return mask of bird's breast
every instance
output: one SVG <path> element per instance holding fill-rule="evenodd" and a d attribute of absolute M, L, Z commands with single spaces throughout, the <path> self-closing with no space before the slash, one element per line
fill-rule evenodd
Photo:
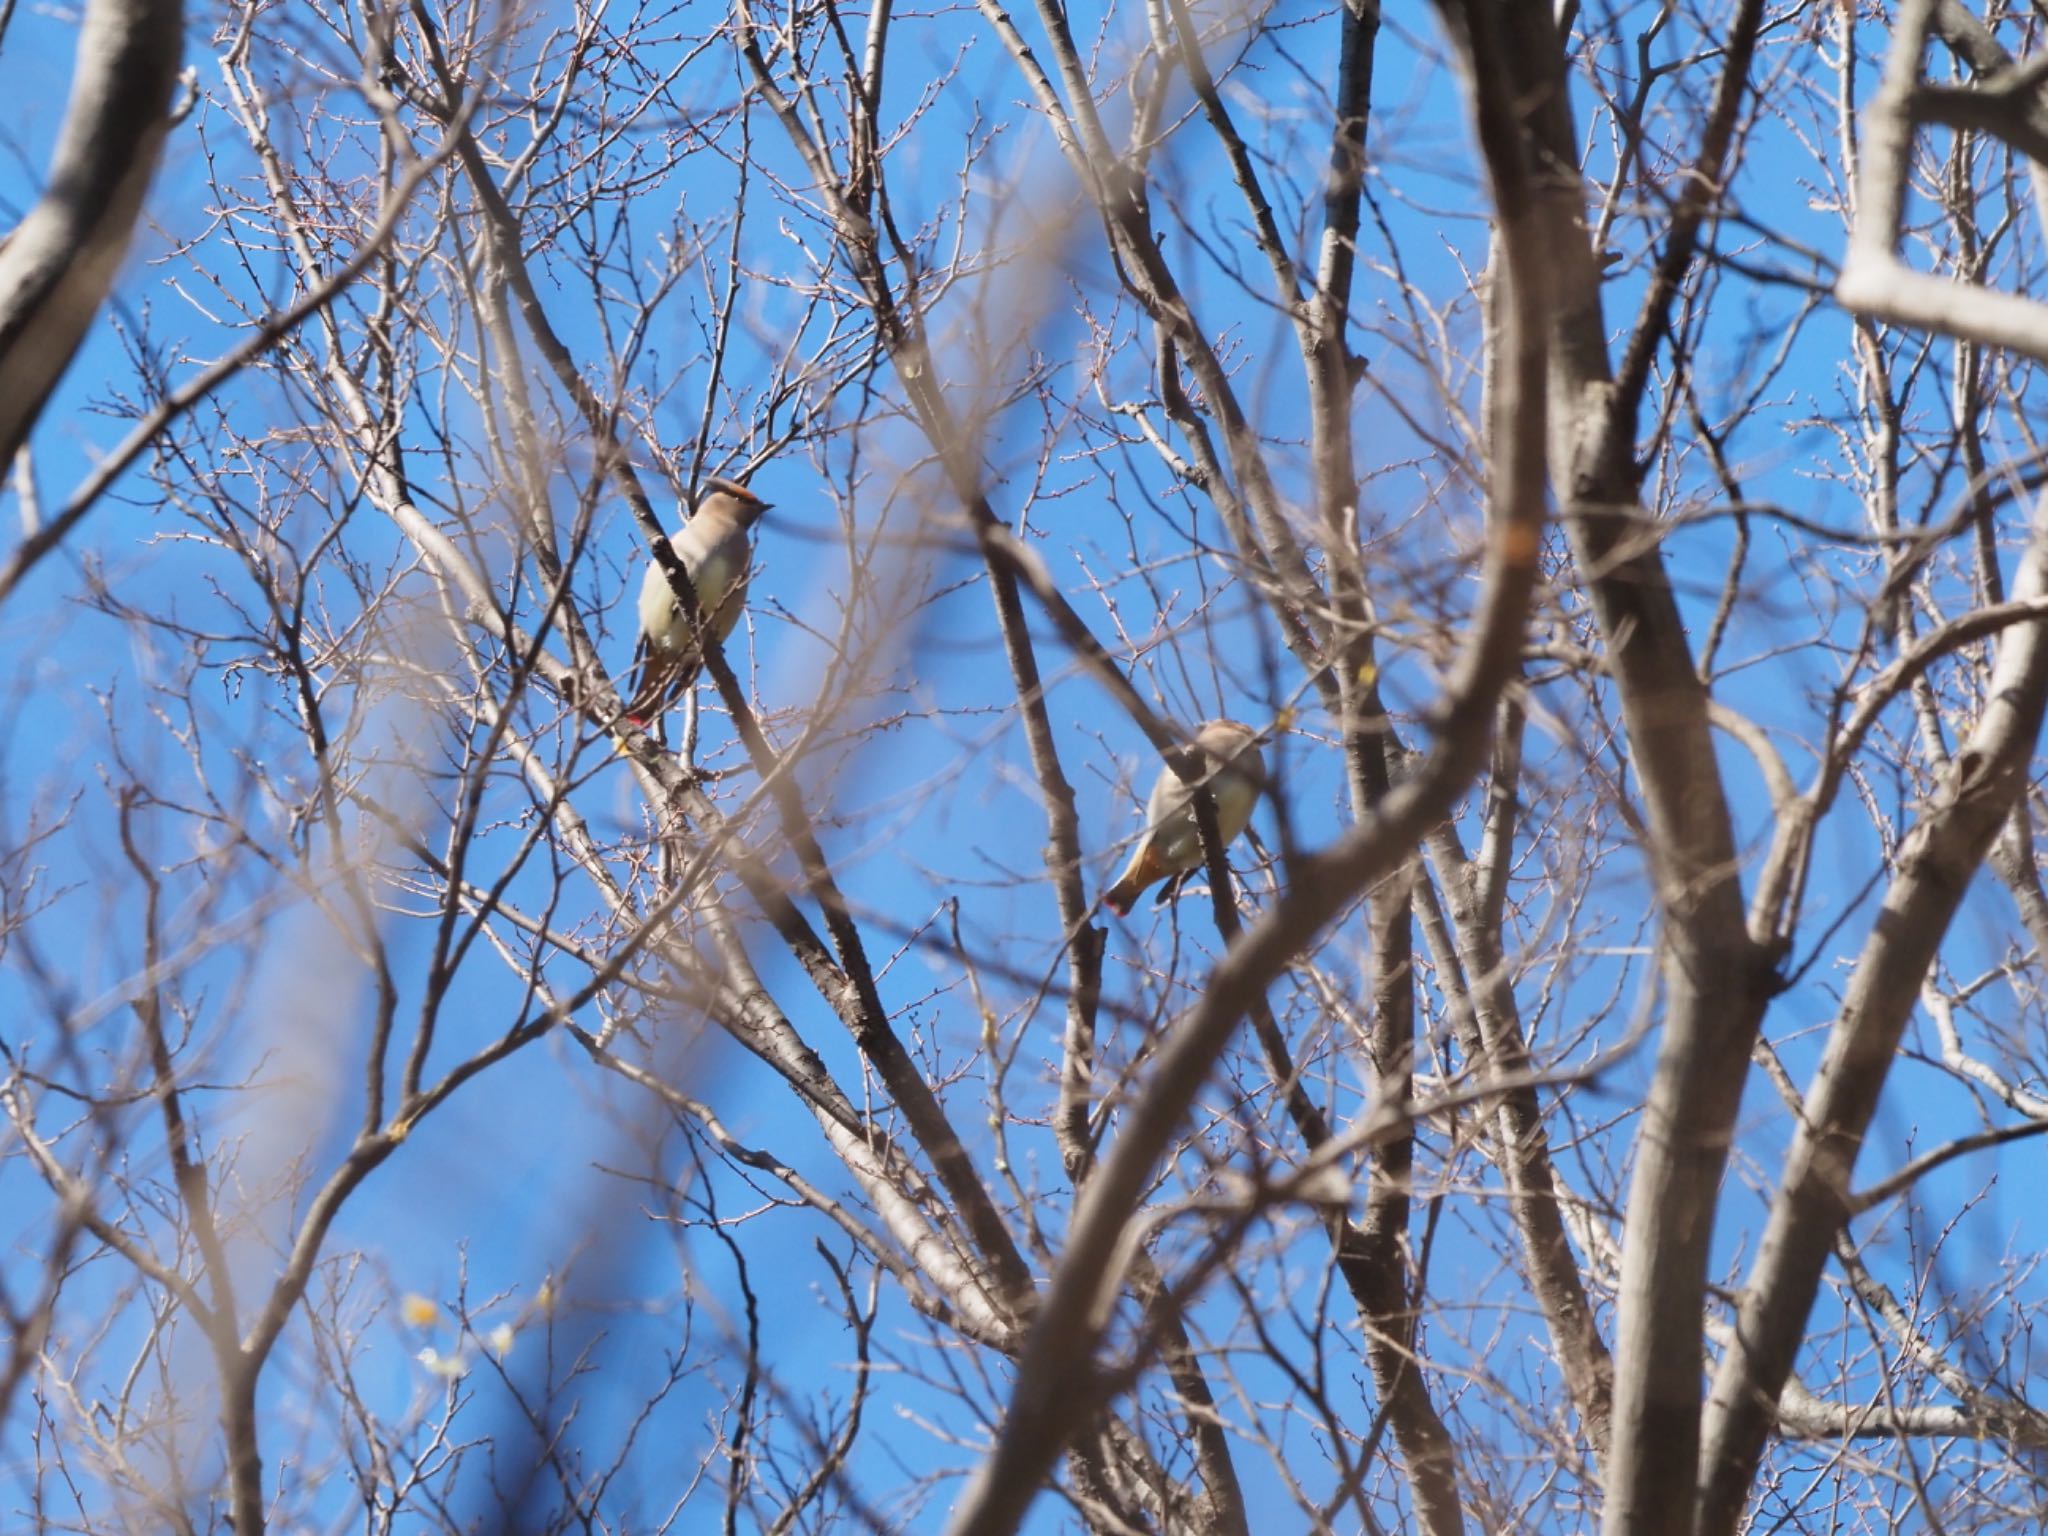
<path fill-rule="evenodd" d="M 673 590 L 666 574 L 659 563 L 651 563 L 645 571 L 638 607 L 639 629 L 642 636 L 655 648 L 676 649 L 686 634 Z"/>
<path fill-rule="evenodd" d="M 705 553 L 700 561 L 691 564 L 693 583 L 700 604 L 708 614 L 716 614 L 731 591 L 737 578 L 744 572 L 746 551 L 743 545 L 735 551 L 728 542 L 722 542 Z"/>

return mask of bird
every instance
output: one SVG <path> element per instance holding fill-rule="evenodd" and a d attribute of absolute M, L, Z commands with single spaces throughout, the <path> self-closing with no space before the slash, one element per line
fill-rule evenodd
<path fill-rule="evenodd" d="M 771 505 L 735 480 L 707 478 L 688 522 L 667 540 L 690 580 L 697 599 L 697 615 L 687 615 L 659 561 L 650 562 L 644 575 L 638 606 L 638 630 L 633 687 L 624 713 L 633 726 L 643 729 L 681 697 L 701 670 L 703 655 L 699 627 L 723 643 L 735 627 L 745 605 L 751 556 L 750 530 Z"/>
<path fill-rule="evenodd" d="M 1128 915 L 1139 894 L 1156 882 L 1172 877 L 1160 901 L 1171 895 L 1185 875 L 1202 865 L 1204 858 L 1191 787 L 1170 759 L 1154 782 L 1147 802 L 1145 831 L 1122 874 L 1103 894 L 1103 903 L 1119 915 Z M 1218 835 L 1226 845 L 1244 831 L 1256 805 L 1266 771 L 1253 728 L 1230 719 L 1214 719 L 1200 724 L 1194 735 L 1194 751 L 1178 754 L 1211 792 Z"/>

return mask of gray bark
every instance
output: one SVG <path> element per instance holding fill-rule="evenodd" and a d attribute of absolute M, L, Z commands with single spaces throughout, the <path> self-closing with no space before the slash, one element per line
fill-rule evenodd
<path fill-rule="evenodd" d="M 126 251 L 170 126 L 169 107 L 181 56 L 181 0 L 90 0 L 81 29 L 73 90 L 43 196 L 0 249 L 0 463 L 10 462 L 33 426 L 107 296 Z"/>

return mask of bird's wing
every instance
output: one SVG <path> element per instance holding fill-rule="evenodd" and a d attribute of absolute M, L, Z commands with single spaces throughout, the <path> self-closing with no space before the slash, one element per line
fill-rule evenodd
<path fill-rule="evenodd" d="M 745 608 L 749 582 L 743 566 L 741 574 L 728 588 L 712 621 L 713 632 L 721 645 L 729 638 Z"/>

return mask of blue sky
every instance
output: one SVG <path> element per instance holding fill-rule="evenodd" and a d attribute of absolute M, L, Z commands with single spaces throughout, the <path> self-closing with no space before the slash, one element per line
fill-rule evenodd
<path fill-rule="evenodd" d="M 327 1251 L 364 1257 L 343 1313 L 364 1329 L 363 1386 L 382 1414 L 433 1413 L 443 1390 L 413 1354 L 457 1347 L 448 1326 L 407 1328 L 394 1306 L 408 1292 L 450 1302 L 463 1285 L 480 1325 L 520 1324 L 509 1368 L 531 1388 L 541 1351 L 534 1299 L 548 1274 L 570 1274 L 560 1340 L 602 1328 L 601 1392 L 585 1392 L 579 1443 L 607 1447 L 686 1345 L 690 1366 L 648 1427 L 649 1445 L 698 1447 L 736 1378 L 721 1332 L 744 1314 L 729 1252 L 701 1232 L 679 1239 L 646 1176 L 651 1166 L 735 1211 L 759 1199 L 729 1166 L 690 1163 L 659 1108 L 556 1035 L 493 1070 L 426 1119 L 345 1210 Z M 1059 979 L 1056 915 L 1038 872 L 1045 833 L 983 587 L 956 527 L 952 553 L 882 547 L 862 574 L 905 577 L 859 616 L 889 692 L 873 702 L 838 697 L 846 726 L 891 724 L 806 766 L 807 798 L 830 813 L 823 840 L 853 907 L 944 936 L 943 901 L 956 895 L 969 951 Z M 1108 449 L 1043 402 L 1082 398 L 1089 334 L 1075 307 L 1125 327 L 1095 230 L 1081 218 L 1052 255 L 1030 252 L 948 296 L 934 327 L 962 399 L 1002 392 L 1014 375 L 977 375 L 981 345 L 1024 317 L 1054 386 L 1005 407 L 991 423 L 986 455 L 998 510 L 1019 517 L 1041 453 L 1052 458 L 1028 527 L 1099 635 L 1154 640 L 1134 674 L 1180 720 L 1226 711 L 1267 722 L 1299 685 L 1266 686 L 1264 617 L 1227 590 L 1202 624 L 1154 636 L 1156 611 L 1179 621 L 1224 585 L 1217 562 L 1189 556 L 1189 533 L 1220 548 L 1222 532 L 1141 453 Z M 71 825 L 45 855 L 58 906 L 67 1007 L 118 984 L 137 963 L 104 778 L 122 777 L 97 695 L 110 690 L 125 752 L 162 775 L 185 772 L 176 732 L 141 709 L 151 684 L 175 683 L 193 657 L 77 600 L 93 571 L 138 605 L 173 603 L 194 626 L 227 625 L 213 582 L 236 571 L 132 476 L 0 617 L 17 669 L 7 685 L 0 808 L 10 839 L 76 793 Z M 322 1091 L 360 1072 L 363 986 L 311 905 L 293 901 L 268 918 L 254 965 L 195 966 L 188 979 L 219 1082 L 259 1070 L 271 1085 L 245 1109 L 201 1092 L 217 1145 L 247 1134 L 239 1167 L 260 1187 L 298 1156 L 331 1165 L 357 1114 Z M 864 534 L 912 535 L 935 482 L 920 439 L 840 402 L 814 456 L 787 450 L 752 482 L 776 507 L 762 534 L 749 622 L 734 651 L 765 710 L 809 705 L 836 596 L 852 587 L 834 506 L 858 506 Z M 101 405 L 129 367 L 122 339 L 146 335 L 179 378 L 225 344 L 166 252 L 208 230 L 205 151 L 240 157 L 231 124 L 209 99 L 175 136 L 114 310 L 73 367 L 34 441 L 44 500 L 55 502 L 124 426 Z M 1358 400 L 1369 540 L 1394 610 L 1461 612 L 1476 512 L 1397 411 L 1445 429 L 1429 369 L 1389 340 L 1403 322 L 1380 244 L 1363 278 L 1370 377 Z M 905 19 L 889 85 L 901 113 L 958 57 L 965 61 L 891 174 L 918 217 L 942 220 L 969 133 L 999 121 L 967 205 L 970 233 L 1064 202 L 1067 175 L 1001 56 L 964 16 Z M 1446 302 L 1483 260 L 1485 234 L 1456 96 L 1423 35 L 1390 18 L 1377 67 L 1374 188 L 1410 279 Z M 1817 692 L 1832 686 L 1855 612 L 1813 613 L 1789 537 L 1760 514 L 1737 656 L 1718 693 L 1777 732 L 1803 783 Z M 1861 509 L 1829 479 L 1846 321 L 1815 319 L 1734 449 L 1753 497 L 1853 528 Z M 1303 404 L 1285 324 L 1204 257 L 1192 230 L 1221 245 L 1240 233 L 1218 162 L 1188 133 L 1162 167 L 1160 200 L 1187 214 L 1172 237 L 1206 314 L 1224 316 L 1261 421 L 1285 424 Z M 863 1439 L 855 1485 L 908 1529 L 936 1528 L 947 1493 L 912 1511 L 887 1503 L 905 1468 L 964 1467 L 978 1426 L 886 1288 L 876 1348 L 896 1356 Z M 775 1377 L 799 1401 L 843 1383 L 848 1345 L 811 1216 L 769 1209 L 740 1229 Z M 1098 890 L 1153 767 L 1142 738 L 1034 622 Z M 773 1077 L 694 1017 L 650 1018 L 651 1052 L 739 1136 L 836 1185 L 834 1159 Z M 978 1020 L 958 966 L 878 924 L 867 931 L 898 1026 L 940 1071 L 964 1071 L 947 1102 L 988 1170 Z M 0 211 L 26 203 L 57 119 L 72 34 L 63 17 L 24 9 L 0 48 L 0 76 L 16 94 L 0 168 Z M 289 704 L 261 674 L 201 673 L 202 762 L 224 769 L 241 750 L 289 775 L 304 771 Z M 634 374 L 666 447 L 688 446 L 702 397 L 703 295 L 684 295 L 661 317 Z M 1175 957 L 1169 1005 L 1199 986 L 1215 939 L 1199 902 L 1112 929 L 1107 976 L 1113 1002 L 1152 1006 L 1134 963 Z M 2040 1220 L 1974 1158 L 1927 1183 L 1937 1211 L 1979 1195 L 1948 1251 L 1985 1270 L 2039 1246 Z M 1703 334 L 1701 378 L 1740 388 L 1799 301 L 1790 288 L 1732 284 Z M 1976 1121 L 1969 1100 L 1939 1074 L 1905 1066 L 1865 1162 L 1864 1179 Z M 1848 801 L 1828 823 L 1801 960 L 1838 910 L 1868 911 L 1877 844 Z M 705 154 L 633 214 L 636 258 L 675 220 L 698 222 L 717 261 L 734 192 L 729 165 Z M 1498 1269 L 1485 1202 L 1451 1200 L 1432 1270 L 1437 1295 L 1525 1300 Z M 1565 686 L 1540 694 L 1531 769 L 1588 817 L 1600 814 L 1579 748 L 1596 726 Z M 768 359 L 798 300 L 764 280 L 743 305 L 725 429 L 757 428 Z M 860 1081 L 852 1046 L 769 931 L 747 916 L 745 932 L 769 988 L 844 1083 Z M 1612 992 L 1624 999 L 1585 1049 L 1614 1045 L 1634 1008 L 1643 961 L 1624 952 L 1586 959 L 1549 1001 L 1540 1048 Z M 1769 1026 L 1795 1074 L 1809 1070 L 1858 926 L 1853 914 Z M 1446 1354 L 1516 1380 L 1546 1371 L 1533 1321 L 1451 1311 L 1438 1329 Z M 443 1016 L 435 1065 L 496 1036 L 527 1006 L 510 975 L 480 960 Z M 1325 22 L 1281 33 L 1254 77 L 1275 114 L 1313 113 Z M 1666 553 L 1698 636 L 1710 620 L 1732 534 L 1712 520 L 1673 536 Z M 1289 803 L 1297 837 L 1319 842 L 1337 829 L 1342 782 L 1309 736 L 1290 746 Z M 1759 174 L 1739 191 L 1749 214 L 1826 253 L 1841 230 L 1801 184 Z M 1060 1011 L 994 979 L 1005 1031 L 1020 1035 L 1015 1083 L 1042 1099 Z M 603 500 L 587 598 L 631 590 L 641 549 L 623 505 Z M 244 862 L 223 878 L 187 866 L 178 879 L 179 921 L 243 910 L 268 887 Z M 1646 944 L 1640 874 L 1622 852 L 1594 885 L 1614 950 Z M 599 316 L 560 255 L 541 270 L 552 315 L 582 359 L 601 356 Z M 417 711 L 389 702 L 364 740 L 393 752 L 392 793 L 442 737 Z M 624 770 L 599 767 L 579 803 L 599 836 L 638 833 L 644 810 Z M 803 276 L 795 216 L 750 213 L 742 248 L 757 273 Z M 2011 926 L 1995 889 L 1966 906 L 1951 951 L 1958 971 L 1996 959 Z M 1049 1136 L 1013 1127 L 1017 1173 L 1044 1218 L 1066 1203 Z M 1746 1100 L 1741 1156 L 1772 1175 L 1790 1123 L 1761 1081 Z M 1647 1079 L 1646 1047 L 1573 1097 L 1585 1119 L 1623 1116 Z M 265 1385 L 281 1424 L 324 1412 L 295 1340 Z M 1387 695 L 1412 716 L 1433 697 L 1430 659 L 1395 644 L 1385 659 Z M 1247 1265 L 1245 1283 L 1287 1297 L 1324 1259 L 1312 1236 L 1296 1252 Z M 297 403 L 251 377 L 221 395 L 236 422 L 291 423 Z M 48 1206 L 16 1162 L 0 1174 L 0 1226 L 35 1233 Z M 1622 219 L 1609 322 L 1626 324 L 1640 280 L 1642 226 Z M 1755 770 L 1725 741 L 1722 755 L 1750 847 L 1765 823 Z M 512 1422 L 499 1384 L 481 1367 L 462 1383 L 465 1428 Z M 1723 1249 L 1731 1260 L 1752 1247 L 1760 1211 L 1734 1179 L 1724 1202 Z M 427 926 L 391 914 L 381 929 L 407 977 L 426 959 Z M 365 509 L 349 549 L 372 566 L 400 559 L 399 541 Z M 633 1509 L 664 1507 L 664 1452 L 635 1461 Z M 118 1062 L 132 1028 L 116 1011 L 80 1044 Z M 1324 958 L 1355 983 L 1365 941 L 1353 919 Z M 19 963 L 0 968 L 0 1002 L 40 1017 Z M 1138 350 L 1108 366 L 1110 388 L 1139 393 L 1148 357 Z M 732 75 L 707 68 L 692 88 L 702 109 L 731 102 Z M 1498 1406 L 1476 1398 L 1466 1411 L 1507 1446 L 1523 1445 Z M 203 96 L 219 89 L 203 21 L 189 45 Z M 104 1264 L 69 1293 L 81 1309 L 124 1282 Z M 705 761 L 737 763 L 723 719 L 706 713 Z M 236 279 L 272 303 L 290 290 L 283 265 Z M 764 113 L 753 142 L 784 175 L 795 167 Z M 1468 347 L 1477 319 L 1466 302 L 1447 311 L 1451 341 Z M 334 1482 L 309 1507 L 338 1521 L 351 1496 Z M 1104 1021 L 1114 1056 L 1128 1059 L 1143 1032 Z M 1355 1104 L 1362 1070 L 1339 1060 L 1332 1092 Z M 516 839 L 520 800 L 508 794 L 492 851 Z M 1197 1317 L 1224 1333 L 1234 1312 L 1221 1291 Z M 480 1472 L 465 1469 L 456 1507 L 481 1510 Z M 1128 506 L 1155 501 L 1128 524 L 1108 514 L 1105 484 Z M 166 814 L 152 834 L 182 854 L 186 829 Z M 606 655 L 622 670 L 628 645 L 615 612 Z M 1250 1390 L 1278 1396 L 1285 1383 L 1248 1365 Z M 555 482 L 564 515 L 580 487 L 572 468 Z M 308 495 L 299 524 L 315 527 L 332 505 Z M 459 405 L 445 423 L 482 430 Z M 1789 154 L 1782 126 L 1759 141 Z"/>

